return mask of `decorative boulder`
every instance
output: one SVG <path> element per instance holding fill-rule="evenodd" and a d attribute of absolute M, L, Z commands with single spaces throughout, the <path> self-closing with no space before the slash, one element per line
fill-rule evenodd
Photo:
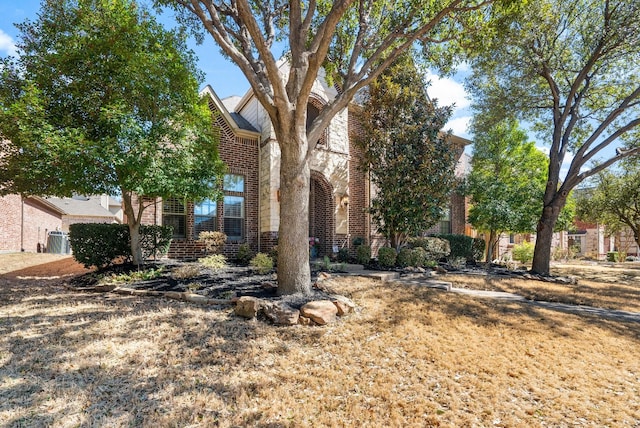
<path fill-rule="evenodd" d="M 331 295 L 332 303 L 336 306 L 337 310 L 337 316 L 342 316 L 354 312 L 356 306 L 355 303 L 346 297 L 339 295 Z"/>
<path fill-rule="evenodd" d="M 300 311 L 282 303 L 273 303 L 269 302 L 264 304 L 263 313 L 268 319 L 276 325 L 294 325 L 298 324 L 300 313 Z"/>
<path fill-rule="evenodd" d="M 326 300 L 319 301 L 313 301 L 306 304 L 300 309 L 300 314 L 305 317 L 309 318 L 317 324 L 324 325 L 334 321 L 338 312 L 337 308 L 332 301 Z"/>
<path fill-rule="evenodd" d="M 251 319 L 256 317 L 258 312 L 262 306 L 261 300 L 254 297 L 248 296 L 242 296 L 237 300 L 234 312 L 237 315 L 242 317 Z"/>

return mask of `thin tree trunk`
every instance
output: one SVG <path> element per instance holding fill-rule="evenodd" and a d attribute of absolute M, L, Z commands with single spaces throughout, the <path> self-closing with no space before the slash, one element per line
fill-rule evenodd
<path fill-rule="evenodd" d="M 142 250 L 140 242 L 140 221 L 142 210 L 139 208 L 139 215 L 137 217 L 133 208 L 131 192 L 121 190 L 123 199 L 124 211 L 126 215 L 129 229 L 131 254 L 133 263 L 139 266 L 144 262 L 142 254 Z M 142 204 L 141 199 L 137 203 Z"/>
<path fill-rule="evenodd" d="M 283 295 L 299 293 L 309 294 L 311 290 L 311 278 L 309 260 L 309 225 L 308 221 L 310 182 L 310 168 L 305 158 L 307 150 L 306 132 L 303 125 L 298 132 L 278 132 L 277 137 L 280 142 L 281 154 L 280 179 L 280 220 L 278 240 L 278 294 Z M 286 138 L 296 139 L 294 141 L 285 141 Z"/>
<path fill-rule="evenodd" d="M 487 245 L 487 250 L 486 259 L 487 263 L 491 263 L 493 260 L 494 254 L 494 250 L 496 238 L 496 231 L 494 230 L 490 230 L 489 235 L 489 237 Z"/>

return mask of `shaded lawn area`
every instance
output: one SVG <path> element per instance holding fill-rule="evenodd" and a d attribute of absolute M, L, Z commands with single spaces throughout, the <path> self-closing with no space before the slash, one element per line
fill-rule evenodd
<path fill-rule="evenodd" d="M 640 422 L 640 325 L 561 313 L 510 302 L 484 300 L 425 288 L 388 284 L 360 278 L 334 279 L 331 286 L 357 303 L 360 311 L 326 327 L 275 327 L 234 317 L 229 307 L 203 307 L 166 299 L 74 292 L 43 280 L 21 281 L 0 278 L 0 426 L 268 426 L 273 427 L 306 426 L 417 426 L 638 426 Z"/>
<path fill-rule="evenodd" d="M 640 264 L 630 263 L 624 267 L 590 266 L 582 266 L 577 264 L 554 268 L 553 275 L 570 275 L 578 277 L 578 284 L 574 285 L 554 283 L 496 276 L 478 276 L 449 274 L 442 278 L 452 283 L 454 287 L 485 290 L 509 292 L 519 294 L 530 300 L 546 301 L 634 312 L 640 312 Z"/>

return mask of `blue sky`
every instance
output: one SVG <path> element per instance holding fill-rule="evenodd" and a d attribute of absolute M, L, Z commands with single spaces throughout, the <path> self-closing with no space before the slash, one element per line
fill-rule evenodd
<path fill-rule="evenodd" d="M 219 49 L 210 36 L 206 35 L 203 45 L 197 45 L 194 40 L 190 40 L 190 46 L 196 53 L 199 59 L 198 66 L 205 74 L 203 85 L 209 84 L 215 90 L 219 97 L 223 98 L 233 95 L 243 95 L 249 88 L 249 84 L 238 68 L 219 53 Z M 15 55 L 15 43 L 19 34 L 13 23 L 22 22 L 26 19 L 35 20 L 40 7 L 40 0 L 0 0 L 0 56 Z M 468 138 L 466 127 L 470 118 L 469 105 L 464 89 L 459 81 L 449 78 L 441 79 L 434 75 L 428 75 L 432 83 L 429 92 L 431 97 L 439 99 L 439 105 L 450 105 L 455 103 L 456 109 L 452 118 L 447 125 L 457 135 Z M 175 25 L 171 11 L 160 16 L 159 21 L 168 26 Z"/>

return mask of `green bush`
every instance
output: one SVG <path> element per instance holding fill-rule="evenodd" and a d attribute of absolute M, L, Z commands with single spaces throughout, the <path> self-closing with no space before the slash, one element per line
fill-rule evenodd
<path fill-rule="evenodd" d="M 257 271 L 258 273 L 263 275 L 269 273 L 273 269 L 274 265 L 273 260 L 268 254 L 264 253 L 257 253 L 251 260 L 249 264 L 251 268 Z"/>
<path fill-rule="evenodd" d="M 469 261 L 477 260 L 474 256 L 474 238 L 465 235 L 453 234 L 442 234 L 436 236 L 449 242 L 450 250 L 449 258 L 454 259 L 463 257 Z"/>
<path fill-rule="evenodd" d="M 404 267 L 408 267 L 412 265 L 412 260 L 413 256 L 412 253 L 412 249 L 407 247 L 404 247 L 398 252 L 396 260 L 397 265 L 404 268 Z"/>
<path fill-rule="evenodd" d="M 129 260 L 131 256 L 128 225 L 119 224 L 92 224 L 78 223 L 70 225 L 69 239 L 73 254 L 74 259 L 88 268 L 94 266 L 102 268 L 111 264 L 118 258 L 122 257 Z"/>
<path fill-rule="evenodd" d="M 363 245 L 365 242 L 364 238 L 362 237 L 355 237 L 352 239 L 352 243 L 355 247 Z"/>
<path fill-rule="evenodd" d="M 370 264 L 371 256 L 371 247 L 367 245 L 359 245 L 356 249 L 356 260 L 358 264 L 366 265 Z"/>
<path fill-rule="evenodd" d="M 130 237 L 128 225 L 122 224 L 104 224 L 79 223 L 70 225 L 70 232 L 69 237 L 74 259 L 86 267 L 95 266 L 101 268 L 112 264 L 116 259 L 123 258 L 127 261 L 131 261 Z M 172 228 L 168 226 L 148 225 L 141 225 L 139 230 L 140 236 L 140 242 L 143 258 L 162 256 L 168 252 L 171 242 Z"/>
<path fill-rule="evenodd" d="M 626 253 L 624 252 L 608 252 L 607 255 L 607 261 L 610 262 L 617 262 L 624 261 L 626 258 Z"/>
<path fill-rule="evenodd" d="M 221 254 L 215 254 L 199 259 L 199 263 L 213 270 L 219 270 L 223 269 L 227 267 L 227 261 L 225 256 Z"/>
<path fill-rule="evenodd" d="M 275 267 L 276 265 L 277 267 L 278 255 L 278 248 L 276 244 L 275 246 L 273 246 L 269 252 L 269 255 L 272 259 Z"/>
<path fill-rule="evenodd" d="M 152 256 L 155 258 L 164 256 L 168 253 L 172 239 L 173 229 L 171 226 L 152 225 L 141 225 L 139 230 L 140 232 L 140 243 L 142 250 L 143 258 L 146 259 Z"/>
<path fill-rule="evenodd" d="M 486 243 L 484 239 L 478 238 L 473 238 L 472 251 L 472 257 L 473 257 L 471 261 L 482 261 L 484 257 L 486 247 Z"/>
<path fill-rule="evenodd" d="M 343 263 L 348 263 L 350 258 L 349 249 L 345 247 L 341 248 L 340 248 L 338 252 L 337 257 L 338 262 Z"/>
<path fill-rule="evenodd" d="M 247 266 L 253 257 L 253 254 L 248 244 L 244 243 L 246 244 L 242 244 L 238 247 L 238 251 L 236 256 L 236 260 L 239 264 L 243 266 Z"/>
<path fill-rule="evenodd" d="M 437 261 L 444 257 L 448 256 L 451 252 L 448 240 L 435 237 L 415 237 L 408 240 L 408 244 L 410 248 L 422 248 L 426 253 L 426 259 L 430 261 Z"/>
<path fill-rule="evenodd" d="M 434 261 L 432 254 L 428 252 L 422 247 L 416 247 L 412 249 L 412 259 L 413 263 L 412 266 L 417 267 L 423 267 L 427 265 L 430 261 Z"/>
<path fill-rule="evenodd" d="M 519 261 L 524 264 L 530 263 L 533 259 L 534 251 L 534 244 L 530 242 L 523 242 L 523 243 L 515 245 L 512 250 L 512 259 Z"/>
<path fill-rule="evenodd" d="M 395 266 L 397 257 L 397 253 L 394 248 L 386 247 L 381 247 L 378 251 L 378 261 L 381 267 L 388 268 Z"/>
<path fill-rule="evenodd" d="M 204 231 L 199 233 L 198 237 L 198 241 L 203 242 L 205 246 L 207 252 L 213 254 L 219 254 L 227 240 L 227 236 L 223 232 L 217 231 Z"/>

